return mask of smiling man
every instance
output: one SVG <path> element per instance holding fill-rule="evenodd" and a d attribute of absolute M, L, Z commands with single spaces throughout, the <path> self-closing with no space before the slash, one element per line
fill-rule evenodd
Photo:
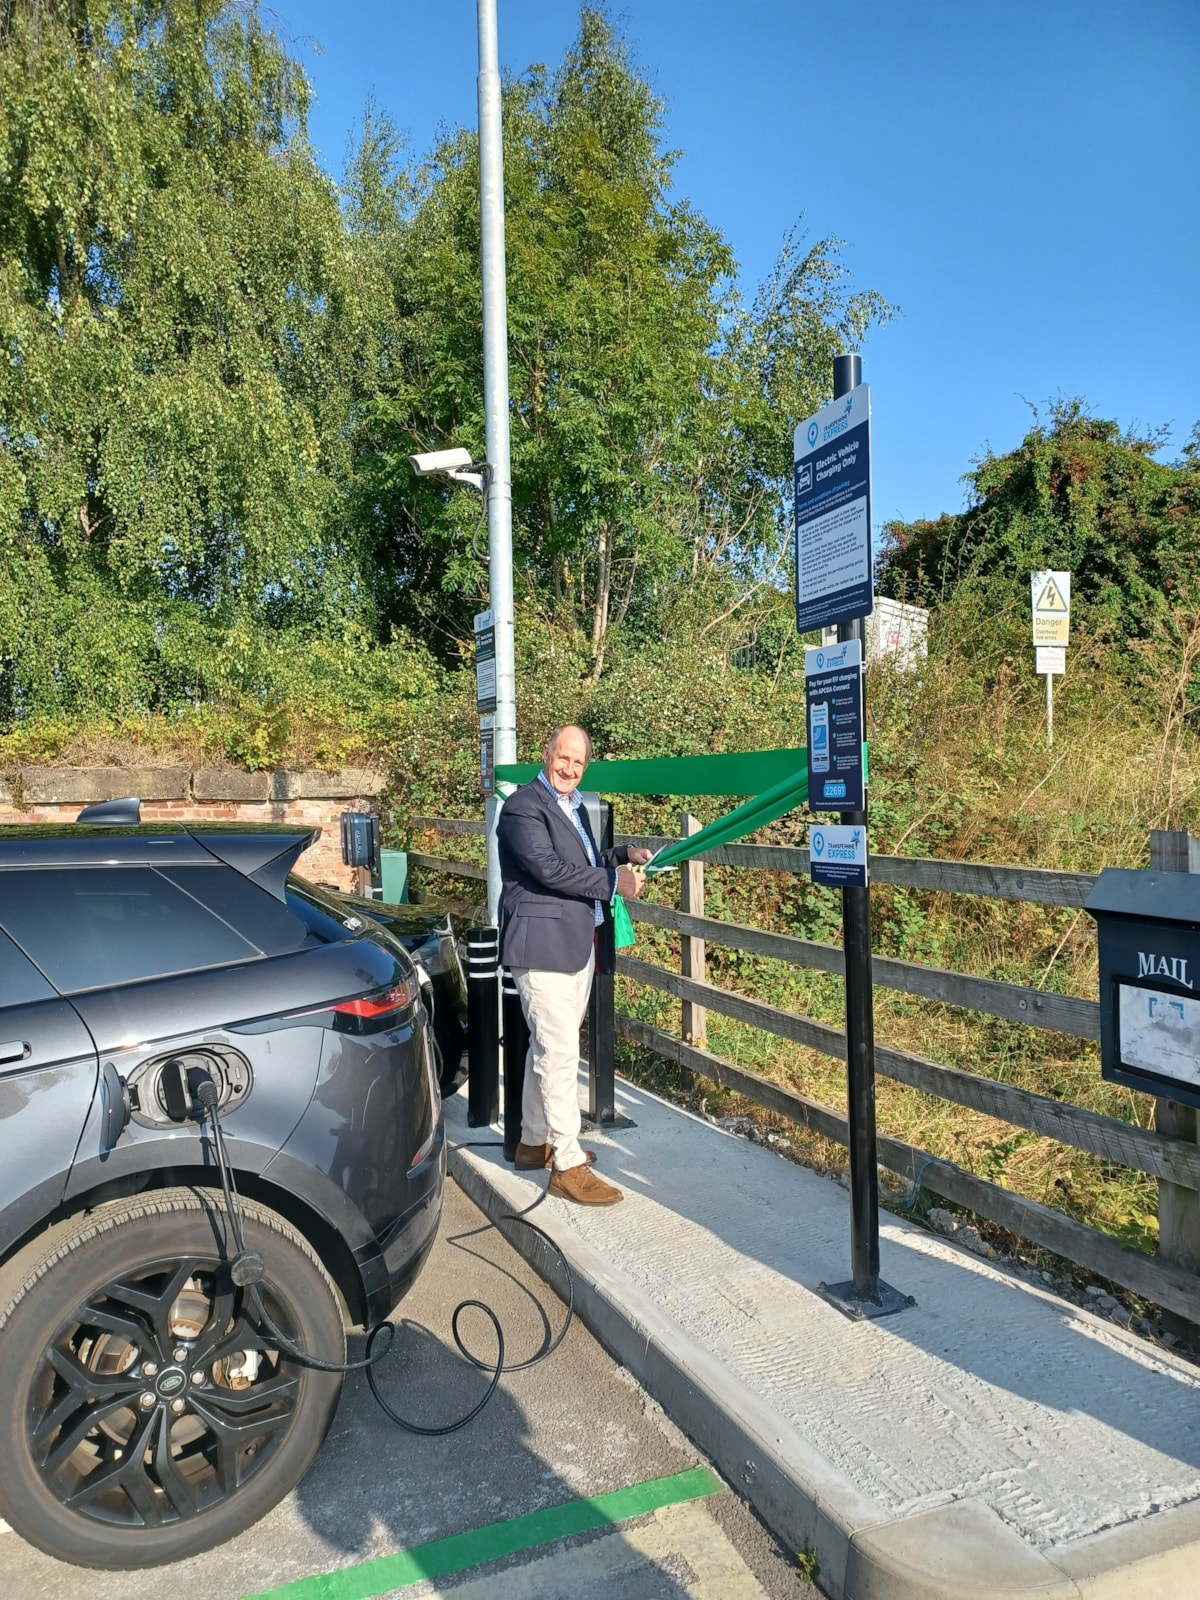
<path fill-rule="evenodd" d="M 598 962 L 611 972 L 614 954 L 609 904 L 616 893 L 636 899 L 646 880 L 639 868 L 651 858 L 649 850 L 627 847 L 599 852 L 577 790 L 592 753 L 586 730 L 570 724 L 555 731 L 543 751 L 543 767 L 535 779 L 504 802 L 497 827 L 502 886 L 500 909 L 501 962 L 511 971 L 530 1030 L 522 1104 L 522 1138 L 514 1160 L 519 1170 L 551 1168 L 550 1193 L 582 1205 L 612 1205 L 624 1195 L 591 1171 L 592 1154 L 579 1147 L 581 1120 L 578 1096 L 579 1036 Z"/>

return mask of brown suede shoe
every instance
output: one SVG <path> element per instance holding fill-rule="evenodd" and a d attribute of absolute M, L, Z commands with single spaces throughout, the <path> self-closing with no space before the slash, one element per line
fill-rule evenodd
<path fill-rule="evenodd" d="M 624 1196 L 620 1190 L 594 1174 L 586 1163 L 563 1171 L 553 1170 L 549 1181 L 548 1190 L 550 1194 L 582 1205 L 593 1206 L 613 1205 L 623 1200 Z"/>
<path fill-rule="evenodd" d="M 538 1170 L 552 1167 L 553 1153 L 552 1147 L 549 1143 L 542 1145 L 530 1145 L 522 1142 L 518 1144 L 513 1164 L 517 1170 Z M 584 1151 L 587 1166 L 592 1166 L 595 1162 L 595 1154 L 591 1151 Z"/>

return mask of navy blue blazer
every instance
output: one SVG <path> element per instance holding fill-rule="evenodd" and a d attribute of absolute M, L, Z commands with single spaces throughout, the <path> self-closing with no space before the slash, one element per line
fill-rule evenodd
<path fill-rule="evenodd" d="M 604 912 L 599 949 L 601 971 L 612 971 L 615 958 L 609 901 L 612 891 L 612 867 L 627 864 L 628 850 L 623 846 L 601 853 L 596 847 L 585 809 L 578 812 L 601 866 L 591 867 L 577 830 L 538 777 L 508 798 L 501 807 L 497 833 L 502 889 L 500 904 L 500 959 L 503 965 L 559 972 L 579 972 L 586 966 L 595 936 L 594 901 L 601 900 Z"/>

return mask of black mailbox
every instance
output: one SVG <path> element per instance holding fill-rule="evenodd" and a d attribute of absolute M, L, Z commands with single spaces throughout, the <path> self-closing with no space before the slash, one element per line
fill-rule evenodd
<path fill-rule="evenodd" d="M 1109 868 L 1103 871 L 1083 907 L 1096 919 L 1099 951 L 1099 983 L 1102 1077 L 1156 1096 L 1200 1107 L 1200 931 L 1200 875 Z"/>
<path fill-rule="evenodd" d="M 344 864 L 351 867 L 376 869 L 378 864 L 379 834 L 378 820 L 364 813 L 344 812 L 341 816 L 341 838 L 342 860 Z"/>

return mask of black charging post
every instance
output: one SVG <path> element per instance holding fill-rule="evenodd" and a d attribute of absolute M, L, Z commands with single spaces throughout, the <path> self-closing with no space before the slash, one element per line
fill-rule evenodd
<path fill-rule="evenodd" d="M 530 1033 L 518 990 L 510 972 L 505 967 L 502 982 L 502 1005 L 504 1060 L 504 1106 L 503 1131 L 505 1158 L 510 1161 L 515 1160 L 517 1146 L 521 1139 L 522 1121 L 522 1103 L 526 1063 L 530 1040 Z"/>
<path fill-rule="evenodd" d="M 588 1108 L 583 1120 L 594 1126 L 634 1127 L 632 1120 L 617 1110 L 615 1099 L 615 973 L 597 970 L 594 975 L 588 1014 L 588 1048 L 589 1082 Z M 614 842 L 614 807 L 596 793 L 580 791 L 580 797 L 587 814 L 593 837 L 601 853 L 612 850 Z M 600 932 L 601 939 L 613 939 L 610 921 Z"/>
<path fill-rule="evenodd" d="M 359 812 L 343 812 L 340 817 L 342 862 L 355 870 L 355 893 L 369 898 L 378 889 L 381 881 L 380 827 L 378 818 Z"/>

